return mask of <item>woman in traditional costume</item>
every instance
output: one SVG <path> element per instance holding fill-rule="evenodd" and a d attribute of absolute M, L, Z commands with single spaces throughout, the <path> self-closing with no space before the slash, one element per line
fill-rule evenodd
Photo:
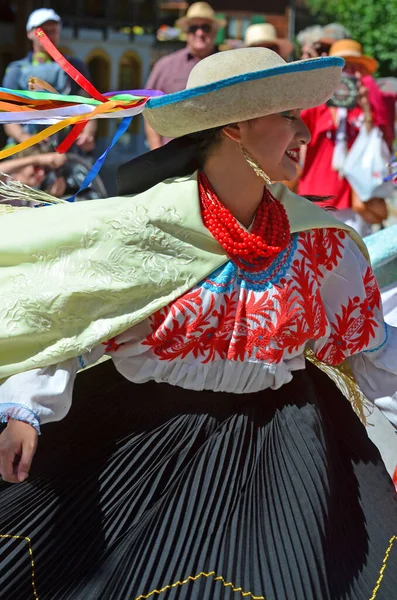
<path fill-rule="evenodd" d="M 179 139 L 120 170 L 120 192 L 134 195 L 72 205 L 20 210 L 0 218 L 0 359 L 0 407 L 7 426 L 0 437 L 2 478 L 20 485 L 3 485 L 0 492 L 1 594 L 9 600 L 54 600 L 231 599 L 242 597 L 260 600 L 390 600 L 397 590 L 397 498 L 389 475 L 348 400 L 319 366 L 335 374 L 341 362 L 354 374 L 363 392 L 397 425 L 396 400 L 377 401 L 397 389 L 397 334 L 384 324 L 378 288 L 361 239 L 345 224 L 275 181 L 294 179 L 300 146 L 310 138 L 299 111 L 327 101 L 336 87 L 343 64 L 341 58 L 323 58 L 287 64 L 269 49 L 253 48 L 220 53 L 201 61 L 193 70 L 185 91 L 149 100 L 143 115 L 158 134 Z M 30 470 L 39 430 L 44 423 L 43 434 Z M 112 361 L 89 368 L 107 355 Z"/>

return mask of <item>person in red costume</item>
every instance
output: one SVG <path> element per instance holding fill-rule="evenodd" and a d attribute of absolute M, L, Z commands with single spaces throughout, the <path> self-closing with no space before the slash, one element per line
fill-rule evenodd
<path fill-rule="evenodd" d="M 389 147 L 392 143 L 393 133 L 387 108 L 383 95 L 372 76 L 378 65 L 375 59 L 363 54 L 361 44 L 352 40 L 341 40 L 334 43 L 330 50 L 330 56 L 342 56 L 345 61 L 345 72 L 356 77 L 357 83 L 357 105 L 352 109 L 339 108 L 325 104 L 303 111 L 302 118 L 311 132 L 312 140 L 305 150 L 303 158 L 304 165 L 299 184 L 299 194 L 304 195 L 309 193 L 330 197 L 328 204 L 338 210 L 336 217 L 355 228 L 362 236 L 371 233 L 373 224 L 380 224 L 387 216 L 387 208 L 383 198 L 373 198 L 366 202 L 362 202 L 342 174 L 343 160 L 358 135 L 361 126 L 365 126 L 369 132 L 375 126 L 380 128 Z"/>

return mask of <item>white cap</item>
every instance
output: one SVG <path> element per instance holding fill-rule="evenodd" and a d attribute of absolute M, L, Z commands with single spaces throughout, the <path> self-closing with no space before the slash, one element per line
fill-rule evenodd
<path fill-rule="evenodd" d="M 28 32 L 35 28 L 39 27 L 46 22 L 51 21 L 55 21 L 61 24 L 61 17 L 52 9 L 43 8 L 35 10 L 31 13 L 28 19 L 26 26 L 26 31 Z"/>

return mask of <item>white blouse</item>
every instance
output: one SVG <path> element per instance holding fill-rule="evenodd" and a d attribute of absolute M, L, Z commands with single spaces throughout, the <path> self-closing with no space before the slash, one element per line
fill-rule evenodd
<path fill-rule="evenodd" d="M 118 371 L 133 383 L 162 382 L 192 390 L 208 390 L 238 393 L 250 393 L 269 388 L 277 389 L 291 380 L 293 371 L 305 368 L 304 349 L 309 346 L 321 361 L 331 365 L 337 365 L 347 360 L 364 394 L 378 405 L 392 423 L 397 426 L 397 400 L 391 397 L 397 389 L 397 329 L 384 324 L 380 295 L 374 275 L 358 248 L 342 229 L 321 229 L 293 234 L 289 246 L 263 271 L 253 273 L 239 268 L 230 260 L 184 295 L 143 322 L 86 354 L 57 365 L 28 371 L 8 378 L 0 387 L 0 419 L 14 418 L 27 421 L 39 431 L 40 424 L 63 419 L 71 405 L 74 379 L 78 370 L 96 362 L 106 353 L 111 356 Z"/>

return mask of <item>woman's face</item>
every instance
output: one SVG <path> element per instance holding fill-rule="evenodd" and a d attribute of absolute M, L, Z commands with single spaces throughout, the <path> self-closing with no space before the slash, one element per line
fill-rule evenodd
<path fill-rule="evenodd" d="M 273 181 L 292 180 L 296 178 L 299 161 L 299 151 L 302 144 L 308 144 L 311 139 L 310 132 L 300 117 L 300 110 L 291 110 L 286 112 L 271 115 L 239 123 L 241 142 L 242 146 L 246 149 Z"/>
<path fill-rule="evenodd" d="M 306 59 L 315 58 L 319 56 L 319 54 L 312 44 L 311 44 L 306 43 L 301 46 L 301 60 Z"/>

